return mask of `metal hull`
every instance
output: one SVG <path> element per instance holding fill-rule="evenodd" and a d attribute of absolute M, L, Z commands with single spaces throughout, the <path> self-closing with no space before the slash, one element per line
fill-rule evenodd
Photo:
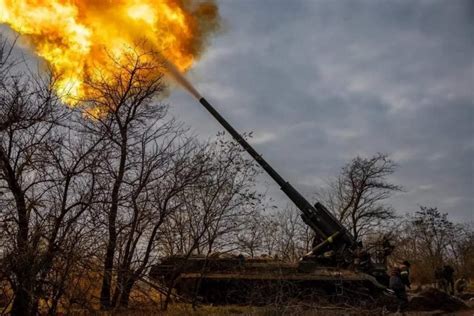
<path fill-rule="evenodd" d="M 299 264 L 290 264 L 275 260 L 262 259 L 222 258 L 193 258 L 186 261 L 175 258 L 156 266 L 151 270 L 151 276 L 175 288 L 178 294 L 190 298 L 197 298 L 205 303 L 220 304 L 267 304 L 291 300 L 304 300 L 335 299 L 339 297 L 350 297 L 354 299 L 362 299 L 375 296 L 382 292 L 386 288 L 373 277 L 365 273 L 350 270 L 331 267 L 319 267 L 311 263 Z"/>

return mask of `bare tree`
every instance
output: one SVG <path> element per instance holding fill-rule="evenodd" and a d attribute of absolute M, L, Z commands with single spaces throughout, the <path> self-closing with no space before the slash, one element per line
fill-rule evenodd
<path fill-rule="evenodd" d="M 6 255 L 11 254 L 13 260 L 6 260 L 12 277 L 11 282 L 15 293 L 12 314 L 29 314 L 34 307 L 35 300 L 34 296 L 36 275 L 37 271 L 31 268 L 36 262 L 35 253 L 40 236 L 34 236 L 31 225 L 31 214 L 35 201 L 29 194 L 38 182 L 36 175 L 36 161 L 37 155 L 41 150 L 44 142 L 53 126 L 49 124 L 44 124 L 44 119 L 52 117 L 52 105 L 48 99 L 39 99 L 35 90 L 44 88 L 37 87 L 33 88 L 27 83 L 21 83 L 17 80 L 11 78 L 2 89 L 0 99 L 0 107 L 6 115 L 2 116 L 2 123 L 0 151 L 0 177 L 2 194 L 2 201 L 5 206 L 3 210 L 2 218 L 4 234 L 10 233 L 16 238 L 10 241 L 11 248 L 6 251 Z"/>
<path fill-rule="evenodd" d="M 130 208 L 132 215 L 128 221 L 123 221 L 119 250 L 116 286 L 112 302 L 113 306 L 127 306 L 131 290 L 136 281 L 144 276 L 150 265 L 156 262 L 161 240 L 161 230 L 168 217 L 173 215 L 183 204 L 180 194 L 189 187 L 195 185 L 207 171 L 205 162 L 207 158 L 201 146 L 190 139 L 179 140 L 175 139 L 182 133 L 178 130 L 168 141 L 162 142 L 153 150 L 147 154 L 142 154 L 142 158 L 148 158 L 137 164 L 140 171 L 135 179 L 137 183 L 126 183 L 132 185 L 130 200 Z M 143 149 L 153 147 L 144 145 Z"/>
<path fill-rule="evenodd" d="M 14 293 L 14 298 L 11 313 L 15 315 L 25 315 L 38 313 L 38 299 L 47 296 L 51 299 L 52 305 L 49 312 L 54 313 L 62 293 L 60 284 L 64 284 L 67 273 L 60 261 L 69 260 L 68 256 L 76 245 L 71 241 L 81 232 L 80 223 L 85 212 L 89 209 L 94 187 L 94 176 L 90 166 L 94 164 L 94 154 L 97 143 L 92 143 L 80 138 L 68 123 L 74 118 L 81 119 L 81 115 L 63 106 L 53 92 L 55 83 L 52 77 L 31 75 L 16 76 L 14 70 L 3 71 L 0 89 L 0 103 L 1 117 L 0 127 L 0 205 L 1 235 L 6 237 L 3 241 L 2 258 L 3 267 Z M 59 284 L 53 285 L 51 277 L 55 272 L 64 276 Z M 16 67 L 15 63 L 1 62 L 9 67 Z"/>
<path fill-rule="evenodd" d="M 335 180 L 331 182 L 328 190 L 322 194 L 322 198 L 327 206 L 334 212 L 337 217 L 352 233 L 356 239 L 360 239 L 372 231 L 376 227 L 385 222 L 395 218 L 394 211 L 391 207 L 382 203 L 394 193 L 401 190 L 400 186 L 390 183 L 387 178 L 395 171 L 396 165 L 386 154 L 379 153 L 369 158 L 357 157 L 342 168 L 342 172 Z"/>
<path fill-rule="evenodd" d="M 157 150 L 156 146 L 149 149 L 147 145 L 154 142 L 164 134 L 173 133 L 174 122 L 163 122 L 166 112 L 166 105 L 156 103 L 156 99 L 164 89 L 159 55 L 151 51 L 146 51 L 142 44 L 136 47 L 125 49 L 121 57 L 110 55 L 109 57 L 114 61 L 112 69 L 92 69 L 85 83 L 87 98 L 79 103 L 93 118 L 87 126 L 90 134 L 100 138 L 104 137 L 108 147 L 103 153 L 101 164 L 102 176 L 99 180 L 103 188 L 103 207 L 106 211 L 105 215 L 107 238 L 104 260 L 104 271 L 100 298 L 101 306 L 106 309 L 112 307 L 111 292 L 115 258 L 122 222 L 128 222 L 127 216 L 131 210 L 131 226 L 135 225 L 138 214 L 132 205 L 126 205 L 130 201 L 135 204 L 147 185 L 153 168 L 158 167 L 162 158 L 157 152 L 150 158 L 147 151 Z"/>
<path fill-rule="evenodd" d="M 43 163 L 48 166 L 41 175 L 42 179 L 48 180 L 45 190 L 41 194 L 41 205 L 48 208 L 42 211 L 34 205 L 34 210 L 42 216 L 41 224 L 46 227 L 42 237 L 48 246 L 44 249 L 42 261 L 38 264 L 44 268 L 40 276 L 40 282 L 48 286 L 40 288 L 42 292 L 50 301 L 49 314 L 55 314 L 60 300 L 65 290 L 71 271 L 76 263 L 83 258 L 84 253 L 78 251 L 84 247 L 90 247 L 93 241 L 90 237 L 94 228 L 89 225 L 87 218 L 96 200 L 97 180 L 97 165 L 100 158 L 102 143 L 101 139 L 92 139 L 85 134 L 76 130 L 71 122 L 73 115 L 67 115 L 69 127 L 55 130 L 50 141 L 46 143 L 42 155 Z M 77 113 L 76 117 L 79 121 L 83 119 L 81 114 Z"/>
<path fill-rule="evenodd" d="M 277 256 L 286 261 L 294 262 L 300 259 L 305 254 L 311 250 L 314 237 L 314 233 L 309 226 L 304 223 L 301 217 L 300 211 L 291 206 L 283 210 L 278 212 L 276 216 L 279 229 L 277 236 Z"/>
<path fill-rule="evenodd" d="M 265 236 L 273 236 L 275 230 L 271 229 L 275 227 L 268 217 L 260 213 L 258 213 L 253 216 L 250 216 L 246 222 L 244 229 L 238 232 L 236 239 L 237 248 L 240 252 L 253 258 L 259 255 L 264 252 L 265 246 Z M 271 247 L 270 252 L 273 252 L 273 247 Z"/>
<path fill-rule="evenodd" d="M 305 254 L 310 251 L 314 237 L 314 233 L 309 226 L 306 225 L 301 218 L 300 211 L 291 206 L 287 206 L 286 208 L 272 212 L 262 212 L 249 221 L 248 227 L 239 236 L 238 242 L 240 246 L 240 250 L 253 256 L 258 255 L 271 256 L 287 262 L 293 262 L 297 261 Z"/>
<path fill-rule="evenodd" d="M 180 254 L 193 253 L 207 255 L 215 251 L 230 251 L 235 247 L 236 237 L 235 233 L 239 232 L 248 219 L 259 210 L 262 195 L 255 191 L 255 178 L 259 171 L 252 160 L 244 156 L 239 144 L 219 137 L 214 144 L 208 146 L 206 155 L 210 158 L 204 161 L 207 172 L 192 186 L 181 192 L 180 197 L 183 202 L 183 207 L 169 218 L 164 235 L 168 254 Z"/>
<path fill-rule="evenodd" d="M 409 216 L 399 230 L 395 250 L 394 257 L 401 259 L 408 259 L 415 263 L 414 268 L 413 275 L 416 280 L 421 283 L 430 283 L 434 281 L 434 273 L 435 269 L 449 263 L 460 271 L 470 273 L 473 263 L 472 257 L 473 249 L 472 237 L 473 235 L 472 228 L 467 225 L 456 224 L 449 220 L 447 213 L 442 213 L 436 208 L 420 206 L 420 210 Z"/>
<path fill-rule="evenodd" d="M 456 238 L 452 239 L 449 246 L 452 257 L 459 273 L 467 277 L 474 277 L 474 229 L 472 225 L 474 223 L 468 223 L 457 225 Z"/>
<path fill-rule="evenodd" d="M 163 246 L 167 255 L 177 255 L 182 258 L 183 265 L 177 267 L 176 273 L 169 279 L 169 287 L 164 306 L 165 310 L 170 300 L 172 290 L 179 275 L 187 260 L 194 255 L 202 256 L 206 259 L 203 267 L 205 271 L 208 257 L 218 251 L 225 252 L 235 250 L 236 236 L 243 227 L 246 220 L 258 210 L 261 196 L 255 192 L 255 177 L 259 172 L 253 161 L 243 155 L 241 147 L 235 142 L 226 140 L 222 137 L 218 137 L 215 143 L 207 147 L 206 155 L 209 159 L 203 161 L 205 168 L 207 172 L 201 175 L 198 181 L 178 194 L 182 204 L 180 208 L 170 215 L 162 229 Z"/>

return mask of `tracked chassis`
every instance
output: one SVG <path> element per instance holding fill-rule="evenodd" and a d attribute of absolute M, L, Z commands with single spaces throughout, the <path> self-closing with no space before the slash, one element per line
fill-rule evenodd
<path fill-rule="evenodd" d="M 256 259 L 239 257 L 225 258 L 213 258 L 193 257 L 187 259 L 183 257 L 169 257 L 153 267 L 150 273 L 151 277 L 175 288 L 178 294 L 191 298 L 197 298 L 206 303 L 219 304 L 267 304 L 272 302 L 296 299 L 301 300 L 314 300 L 320 298 L 334 298 L 344 296 L 363 299 L 367 297 L 375 297 L 384 291 L 385 287 L 372 276 L 361 272 L 331 267 L 316 266 L 313 262 L 285 263 L 278 260 L 262 258 Z"/>

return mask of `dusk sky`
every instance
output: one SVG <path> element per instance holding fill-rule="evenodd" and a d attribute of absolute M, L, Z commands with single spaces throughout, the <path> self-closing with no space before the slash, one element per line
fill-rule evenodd
<path fill-rule="evenodd" d="M 369 157 L 378 152 L 388 153 L 399 167 L 390 180 L 405 189 L 387 201 L 401 214 L 418 210 L 420 205 L 438 208 L 456 222 L 474 222 L 474 0 L 423 1 L 403 0 L 398 1 L 236 0 L 222 0 L 218 2 L 222 23 L 221 30 L 209 41 L 207 49 L 188 76 L 202 94 L 241 132 L 255 132 L 251 142 L 276 170 L 312 201 L 329 179 L 338 175 L 342 167 L 356 156 Z M 211 138 L 222 128 L 192 97 L 182 90 L 174 89 L 168 101 L 172 114 L 189 126 L 193 134 L 205 139 Z M 288 200 L 268 177 L 263 175 L 260 186 L 280 205 L 286 205 Z"/>
<path fill-rule="evenodd" d="M 201 92 L 239 131 L 255 132 L 251 143 L 280 173 L 311 200 L 326 181 L 339 173 L 342 166 L 358 155 L 368 157 L 378 152 L 388 153 L 399 166 L 391 180 L 405 189 L 388 201 L 401 214 L 418 210 L 420 205 L 434 207 L 449 214 L 452 220 L 463 222 L 474 221 L 474 1 L 353 1 L 221 0 L 219 4 L 223 25 L 221 32 L 213 37 L 206 52 L 189 76 Z M 196 135 L 211 137 L 222 128 L 204 109 L 183 91 L 174 91 L 169 99 L 173 114 L 188 124 Z M 277 202 L 284 206 L 288 201 L 268 177 L 263 177 L 262 185 Z"/>

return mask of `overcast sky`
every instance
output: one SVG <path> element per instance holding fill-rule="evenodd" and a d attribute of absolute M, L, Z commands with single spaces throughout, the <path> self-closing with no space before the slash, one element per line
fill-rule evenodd
<path fill-rule="evenodd" d="M 386 1 L 248 0 L 220 0 L 219 5 L 223 23 L 222 30 L 210 41 L 208 49 L 189 76 L 201 92 L 238 130 L 255 133 L 251 143 L 281 174 L 311 200 L 326 181 L 338 174 L 342 166 L 358 155 L 368 157 L 378 152 L 388 153 L 399 166 L 391 181 L 404 187 L 405 191 L 394 196 L 389 202 L 401 213 L 416 211 L 420 205 L 437 207 L 457 222 L 474 221 L 474 0 L 417 1 L 409 0 Z M 213 137 L 221 128 L 215 120 L 185 92 L 175 89 L 168 100 L 172 114 L 187 124 L 196 135 L 205 138 Z M 282 206 L 288 201 L 269 177 L 262 177 L 261 186 Z"/>
<path fill-rule="evenodd" d="M 251 142 L 278 171 L 309 198 L 330 178 L 338 174 L 342 166 L 358 155 L 367 157 L 379 152 L 389 153 L 399 167 L 391 180 L 404 187 L 405 192 L 396 195 L 389 202 L 401 213 L 416 211 L 420 205 L 437 207 L 456 221 L 474 221 L 474 1 L 372 1 L 222 0 L 219 5 L 224 25 L 222 31 L 213 38 L 207 51 L 189 76 L 203 94 L 240 131 L 254 131 L 255 136 Z M 211 137 L 221 128 L 204 110 L 182 91 L 174 91 L 169 99 L 173 114 L 186 122 L 198 136 Z M 286 203 L 286 198 L 266 176 L 262 182 L 278 202 Z"/>

